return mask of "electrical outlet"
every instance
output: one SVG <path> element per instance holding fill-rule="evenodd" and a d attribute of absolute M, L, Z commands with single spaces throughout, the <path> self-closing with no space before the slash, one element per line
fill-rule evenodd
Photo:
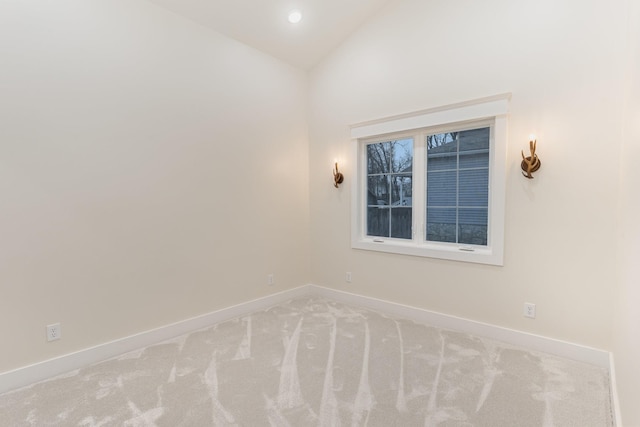
<path fill-rule="evenodd" d="M 532 318 L 532 319 L 536 317 L 536 305 L 532 303 L 525 303 L 524 306 L 524 316 L 528 318 Z"/>
<path fill-rule="evenodd" d="M 46 327 L 47 341 L 52 341 L 57 340 L 61 338 L 61 327 L 60 323 L 56 323 L 56 324 L 47 325 Z"/>
<path fill-rule="evenodd" d="M 274 274 L 269 274 L 267 278 L 267 283 L 270 287 L 271 286 L 275 284 L 275 281 Z"/>
<path fill-rule="evenodd" d="M 345 279 L 347 283 L 352 283 L 352 273 L 350 272 L 346 272 L 346 274 Z"/>

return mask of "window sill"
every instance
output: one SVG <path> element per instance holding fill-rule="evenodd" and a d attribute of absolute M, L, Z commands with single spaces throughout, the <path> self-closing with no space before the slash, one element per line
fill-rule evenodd
<path fill-rule="evenodd" d="M 496 250 L 490 247 L 468 245 L 446 244 L 428 243 L 418 244 L 397 239 L 381 238 L 367 238 L 352 241 L 352 248 L 356 249 L 415 256 L 448 260 L 500 266 L 503 266 L 503 254 Z"/>

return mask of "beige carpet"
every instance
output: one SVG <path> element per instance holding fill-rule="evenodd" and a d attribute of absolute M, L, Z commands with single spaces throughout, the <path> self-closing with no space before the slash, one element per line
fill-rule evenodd
<path fill-rule="evenodd" d="M 496 426 L 612 426 L 608 374 L 604 369 L 456 332 L 436 328 L 315 297 L 303 297 L 236 320 L 226 322 L 44 382 L 0 396 L 0 426 L 204 426 Z"/>

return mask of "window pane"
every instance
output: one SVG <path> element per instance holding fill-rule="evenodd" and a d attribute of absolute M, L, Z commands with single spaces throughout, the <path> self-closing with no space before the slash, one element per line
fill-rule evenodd
<path fill-rule="evenodd" d="M 412 206 L 412 176 L 404 174 L 402 175 L 398 175 L 393 177 L 391 181 L 391 206 Z"/>
<path fill-rule="evenodd" d="M 411 172 L 413 160 L 413 139 L 405 139 L 391 142 L 389 147 L 393 161 L 391 171 L 393 172 L 404 173 Z"/>
<path fill-rule="evenodd" d="M 488 206 L 488 169 L 474 169 L 470 170 L 461 170 L 459 173 L 459 206 L 463 207 L 470 206 L 475 206 L 484 207 Z"/>
<path fill-rule="evenodd" d="M 459 165 L 460 169 L 481 168 L 488 168 L 489 164 L 489 155 L 488 151 L 484 151 L 480 152 L 476 151 L 469 151 L 467 152 L 461 152 L 459 158 Z"/>
<path fill-rule="evenodd" d="M 459 243 L 479 245 L 487 245 L 487 233 L 488 213 L 486 208 L 482 208 L 478 209 L 474 208 L 468 209 L 459 209 Z"/>
<path fill-rule="evenodd" d="M 460 132 L 460 143 L 459 147 L 460 151 L 459 156 L 459 169 L 480 168 L 489 168 L 489 156 L 490 128 L 481 128 Z"/>
<path fill-rule="evenodd" d="M 457 183 L 457 174 L 455 170 L 451 170 L 453 171 L 431 172 L 427 173 L 427 206 L 430 207 L 455 207 L 457 197 L 456 193 Z"/>
<path fill-rule="evenodd" d="M 459 209 L 458 216 L 458 221 L 460 224 L 471 225 L 486 225 L 487 219 L 487 208 L 465 208 L 463 209 Z"/>
<path fill-rule="evenodd" d="M 429 208 L 427 211 L 427 228 L 426 232 L 428 241 L 456 243 L 456 208 Z"/>
<path fill-rule="evenodd" d="M 460 152 L 484 150 L 489 150 L 490 127 L 481 128 L 463 131 L 459 132 L 459 148 Z"/>
<path fill-rule="evenodd" d="M 390 209 L 387 207 L 367 207 L 367 235 L 374 236 L 389 237 L 390 233 L 389 228 L 389 213 Z"/>
<path fill-rule="evenodd" d="M 457 140 L 459 132 L 448 132 L 444 133 L 429 135 L 427 137 L 427 148 L 429 152 L 438 153 L 449 151 L 456 151 Z"/>
<path fill-rule="evenodd" d="M 457 156 L 455 152 L 453 153 L 442 153 L 428 157 L 428 164 L 427 168 L 429 171 L 448 170 L 452 170 L 456 169 L 457 165 Z"/>
<path fill-rule="evenodd" d="M 427 136 L 427 170 L 431 171 L 452 169 L 456 169 L 457 165 L 457 146 L 456 133 L 445 133 Z"/>
<path fill-rule="evenodd" d="M 390 203 L 389 178 L 386 176 L 372 176 L 368 178 L 368 198 L 367 203 L 369 206 L 374 205 L 389 205 Z"/>
<path fill-rule="evenodd" d="M 388 142 L 372 144 L 367 145 L 367 159 L 368 175 L 388 173 L 390 170 L 390 160 L 389 156 L 390 150 L 390 143 Z"/>
<path fill-rule="evenodd" d="M 411 208 L 391 208 L 391 237 L 397 238 L 401 238 L 410 239 L 412 236 L 411 229 L 412 231 L 412 213 Z"/>

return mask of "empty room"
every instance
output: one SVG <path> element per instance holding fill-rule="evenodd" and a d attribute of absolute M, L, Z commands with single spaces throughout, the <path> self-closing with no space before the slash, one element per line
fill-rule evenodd
<path fill-rule="evenodd" d="M 640 3 L 636 0 L 487 0 L 0 0 L 0 426 L 611 426 L 640 427 L 640 262 Z"/>

